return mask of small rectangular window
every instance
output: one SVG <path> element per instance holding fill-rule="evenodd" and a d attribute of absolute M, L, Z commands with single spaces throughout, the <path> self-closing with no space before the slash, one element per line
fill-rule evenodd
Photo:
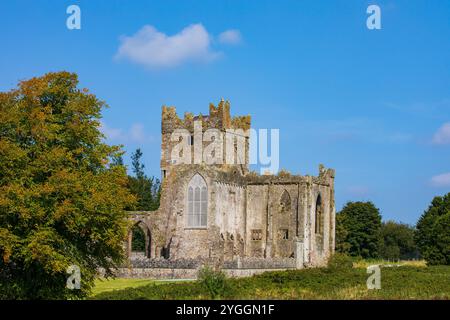
<path fill-rule="evenodd" d="M 283 240 L 288 240 L 289 238 L 289 234 L 288 229 L 280 229 L 279 232 L 279 238 Z"/>

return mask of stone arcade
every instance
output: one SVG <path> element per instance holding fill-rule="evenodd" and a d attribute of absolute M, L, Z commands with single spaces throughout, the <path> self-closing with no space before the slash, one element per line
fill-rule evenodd
<path fill-rule="evenodd" d="M 215 128 L 224 132 L 228 129 L 239 129 L 248 130 L 250 126 L 250 116 L 230 117 L 230 103 L 222 100 L 217 107 L 211 104 L 208 116 L 194 116 L 187 112 L 182 120 L 178 117 L 174 107 L 162 107 L 162 129 L 161 162 L 162 188 L 160 209 L 149 212 L 130 212 L 130 218 L 145 232 L 146 246 L 144 253 L 132 252 L 133 231 L 129 233 L 127 248 L 133 268 L 157 268 L 159 272 L 149 274 L 156 277 L 178 277 L 173 273 L 174 269 L 193 269 L 206 263 L 226 269 L 256 269 L 261 270 L 311 267 L 323 265 L 334 251 L 335 231 L 334 170 L 319 166 L 319 176 L 305 176 L 295 175 L 282 171 L 276 175 L 259 175 L 248 170 L 248 151 L 243 164 L 178 164 L 171 159 L 172 150 L 177 142 L 171 141 L 171 134 L 177 129 L 186 129 L 194 135 L 194 121 L 201 121 L 203 130 Z M 170 275 L 165 274 L 167 268 L 173 268 Z M 244 139 L 248 147 L 249 139 L 248 134 Z M 237 272 L 230 272 L 231 275 L 243 275 Z M 189 272 L 178 276 L 189 277 Z"/>

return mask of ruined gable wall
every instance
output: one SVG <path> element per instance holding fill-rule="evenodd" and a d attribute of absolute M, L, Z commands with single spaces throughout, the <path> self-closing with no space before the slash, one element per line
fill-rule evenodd
<path fill-rule="evenodd" d="M 256 184 L 254 185 L 248 185 L 247 188 L 246 219 L 246 240 L 245 256 L 250 257 L 264 257 L 266 252 L 267 232 L 268 193 L 268 185 L 260 184 Z"/>
<path fill-rule="evenodd" d="M 244 216 L 245 208 L 245 186 L 239 178 L 239 173 L 234 171 L 224 172 L 212 167 L 204 165 L 179 165 L 168 177 L 166 192 L 172 195 L 168 197 L 165 209 L 167 217 L 176 217 L 170 228 L 172 241 L 170 259 L 183 258 L 194 258 L 198 257 L 215 259 L 220 261 L 232 259 L 236 256 L 242 255 L 244 248 L 245 220 Z M 207 228 L 192 228 L 187 225 L 187 193 L 189 181 L 198 172 L 206 181 L 208 192 Z"/>
<path fill-rule="evenodd" d="M 247 202 L 247 232 L 246 243 L 248 247 L 247 256 L 286 257 L 292 257 L 294 252 L 294 243 L 298 238 L 302 239 L 304 232 L 304 224 L 306 211 L 302 207 L 303 202 L 302 197 L 305 193 L 304 188 L 304 184 L 298 181 L 292 183 L 288 182 L 273 184 L 249 184 L 247 188 L 248 201 Z M 285 191 L 289 194 L 290 201 L 290 205 L 289 209 L 282 207 L 280 201 L 282 196 Z M 261 240 L 255 240 L 253 234 L 257 230 L 261 230 Z M 300 204 L 298 204 L 300 194 Z"/>
<path fill-rule="evenodd" d="M 320 173 L 318 177 L 311 178 L 310 195 L 308 206 L 308 213 L 310 222 L 311 222 L 307 231 L 309 233 L 310 241 L 310 259 L 309 264 L 313 266 L 325 265 L 330 255 L 334 252 L 335 230 L 335 216 L 334 193 L 334 170 L 329 169 Z M 323 231 L 320 233 L 316 233 L 315 226 L 316 222 L 316 206 L 317 198 L 320 193 L 322 201 L 322 207 L 323 213 L 322 217 Z"/>
<path fill-rule="evenodd" d="M 195 257 L 209 258 L 213 254 L 212 250 L 214 246 L 211 245 L 210 240 L 218 236 L 213 234 L 218 232 L 214 226 L 210 224 L 214 219 L 213 213 L 214 201 L 208 201 L 207 218 L 207 228 L 196 228 L 188 227 L 187 222 L 187 199 L 188 185 L 191 178 L 198 172 L 205 180 L 208 188 L 208 200 L 210 200 L 212 177 L 207 171 L 200 170 L 195 166 L 190 166 L 178 165 L 176 170 L 172 171 L 168 177 L 171 181 L 168 192 L 172 193 L 173 197 L 168 210 L 167 215 L 172 215 L 176 217 L 172 229 L 171 259 L 184 258 L 197 258 Z"/>
<path fill-rule="evenodd" d="M 270 228 L 272 235 L 272 250 L 271 255 L 274 257 L 293 257 L 294 253 L 294 240 L 296 236 L 297 216 L 297 212 L 296 208 L 298 196 L 298 184 L 275 184 L 270 186 L 270 206 L 271 224 Z M 290 203 L 289 208 L 284 208 L 280 201 L 285 191 L 289 195 Z"/>
<path fill-rule="evenodd" d="M 245 221 L 246 187 L 243 185 L 232 183 L 226 183 L 219 180 L 214 183 L 214 192 L 212 195 L 212 199 L 215 203 L 215 225 L 219 227 L 221 239 L 224 242 L 224 260 L 231 260 L 237 256 L 242 256 L 244 251 Z"/>
<path fill-rule="evenodd" d="M 248 177 L 247 198 L 247 207 L 246 211 L 247 219 L 246 256 L 283 257 L 292 257 L 296 246 L 296 241 L 302 242 L 304 246 L 304 257 L 306 265 L 313 266 L 325 264 L 331 253 L 334 252 L 335 230 L 334 185 L 334 170 L 326 170 L 321 167 L 321 171 L 318 177 L 285 174 L 276 176 L 270 175 L 260 176 L 256 175 Z M 322 233 L 316 234 L 315 227 L 316 200 L 320 192 L 322 202 Z M 288 192 L 290 199 L 290 210 L 286 211 L 280 203 L 284 192 Z M 255 241 L 252 235 L 257 230 L 261 230 L 261 239 Z"/>

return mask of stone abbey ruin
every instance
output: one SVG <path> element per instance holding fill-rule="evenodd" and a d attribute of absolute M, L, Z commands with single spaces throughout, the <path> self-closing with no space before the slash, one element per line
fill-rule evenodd
<path fill-rule="evenodd" d="M 134 252 L 132 246 L 133 231 L 130 231 L 126 245 L 130 262 L 128 267 L 121 269 L 122 276 L 170 277 L 195 277 L 197 268 L 206 264 L 220 268 L 235 276 L 247 275 L 267 270 L 312 267 L 324 265 L 334 251 L 335 235 L 334 170 L 319 166 L 319 176 L 295 175 L 282 171 L 276 175 L 268 174 L 259 175 L 248 170 L 248 148 L 243 161 L 234 163 L 207 164 L 203 161 L 185 164 L 174 161 L 172 154 L 179 141 L 173 141 L 172 134 L 179 128 L 191 133 L 189 145 L 194 148 L 192 140 L 206 144 L 194 129 L 194 122 L 201 121 L 203 132 L 209 128 L 214 128 L 224 132 L 230 129 L 241 129 L 245 133 L 240 137 L 248 147 L 249 141 L 250 116 L 230 117 L 230 103 L 222 100 L 217 107 L 211 104 L 208 116 L 195 116 L 187 112 L 183 119 L 179 118 L 174 107 L 162 107 L 162 125 L 161 161 L 162 189 L 159 210 L 147 212 L 130 212 L 130 218 L 145 234 L 145 252 Z"/>

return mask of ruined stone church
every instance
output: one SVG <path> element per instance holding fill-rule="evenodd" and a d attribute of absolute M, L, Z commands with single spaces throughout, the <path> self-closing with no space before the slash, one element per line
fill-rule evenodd
<path fill-rule="evenodd" d="M 211 127 L 225 133 L 229 129 L 242 129 L 242 137 L 247 147 L 249 142 L 248 130 L 251 124 L 250 116 L 230 116 L 230 103 L 222 100 L 217 107 L 210 103 L 209 114 L 204 116 L 186 113 L 182 119 L 177 115 L 174 107 L 163 107 L 161 129 L 162 136 L 160 165 L 161 169 L 162 183 L 160 206 L 158 210 L 149 212 L 130 212 L 130 217 L 145 233 L 145 257 L 152 259 L 175 261 L 212 261 L 222 266 L 228 265 L 234 261 L 256 260 L 264 262 L 295 261 L 294 265 L 298 268 L 324 265 L 334 251 L 335 237 L 334 169 L 326 169 L 320 164 L 318 176 L 308 176 L 294 175 L 284 171 L 277 174 L 266 174 L 260 175 L 250 171 L 248 163 L 248 148 L 243 161 L 234 163 L 208 164 L 203 161 L 195 163 L 177 163 L 172 156 L 175 147 L 180 141 L 173 139 L 173 133 L 179 129 L 184 129 L 191 134 L 189 145 L 194 149 L 194 142 L 203 141 L 201 134 Z M 132 255 L 132 232 L 130 232 L 127 243 L 128 251 Z M 194 129 L 194 124 L 200 120 L 202 127 L 199 137 Z"/>

